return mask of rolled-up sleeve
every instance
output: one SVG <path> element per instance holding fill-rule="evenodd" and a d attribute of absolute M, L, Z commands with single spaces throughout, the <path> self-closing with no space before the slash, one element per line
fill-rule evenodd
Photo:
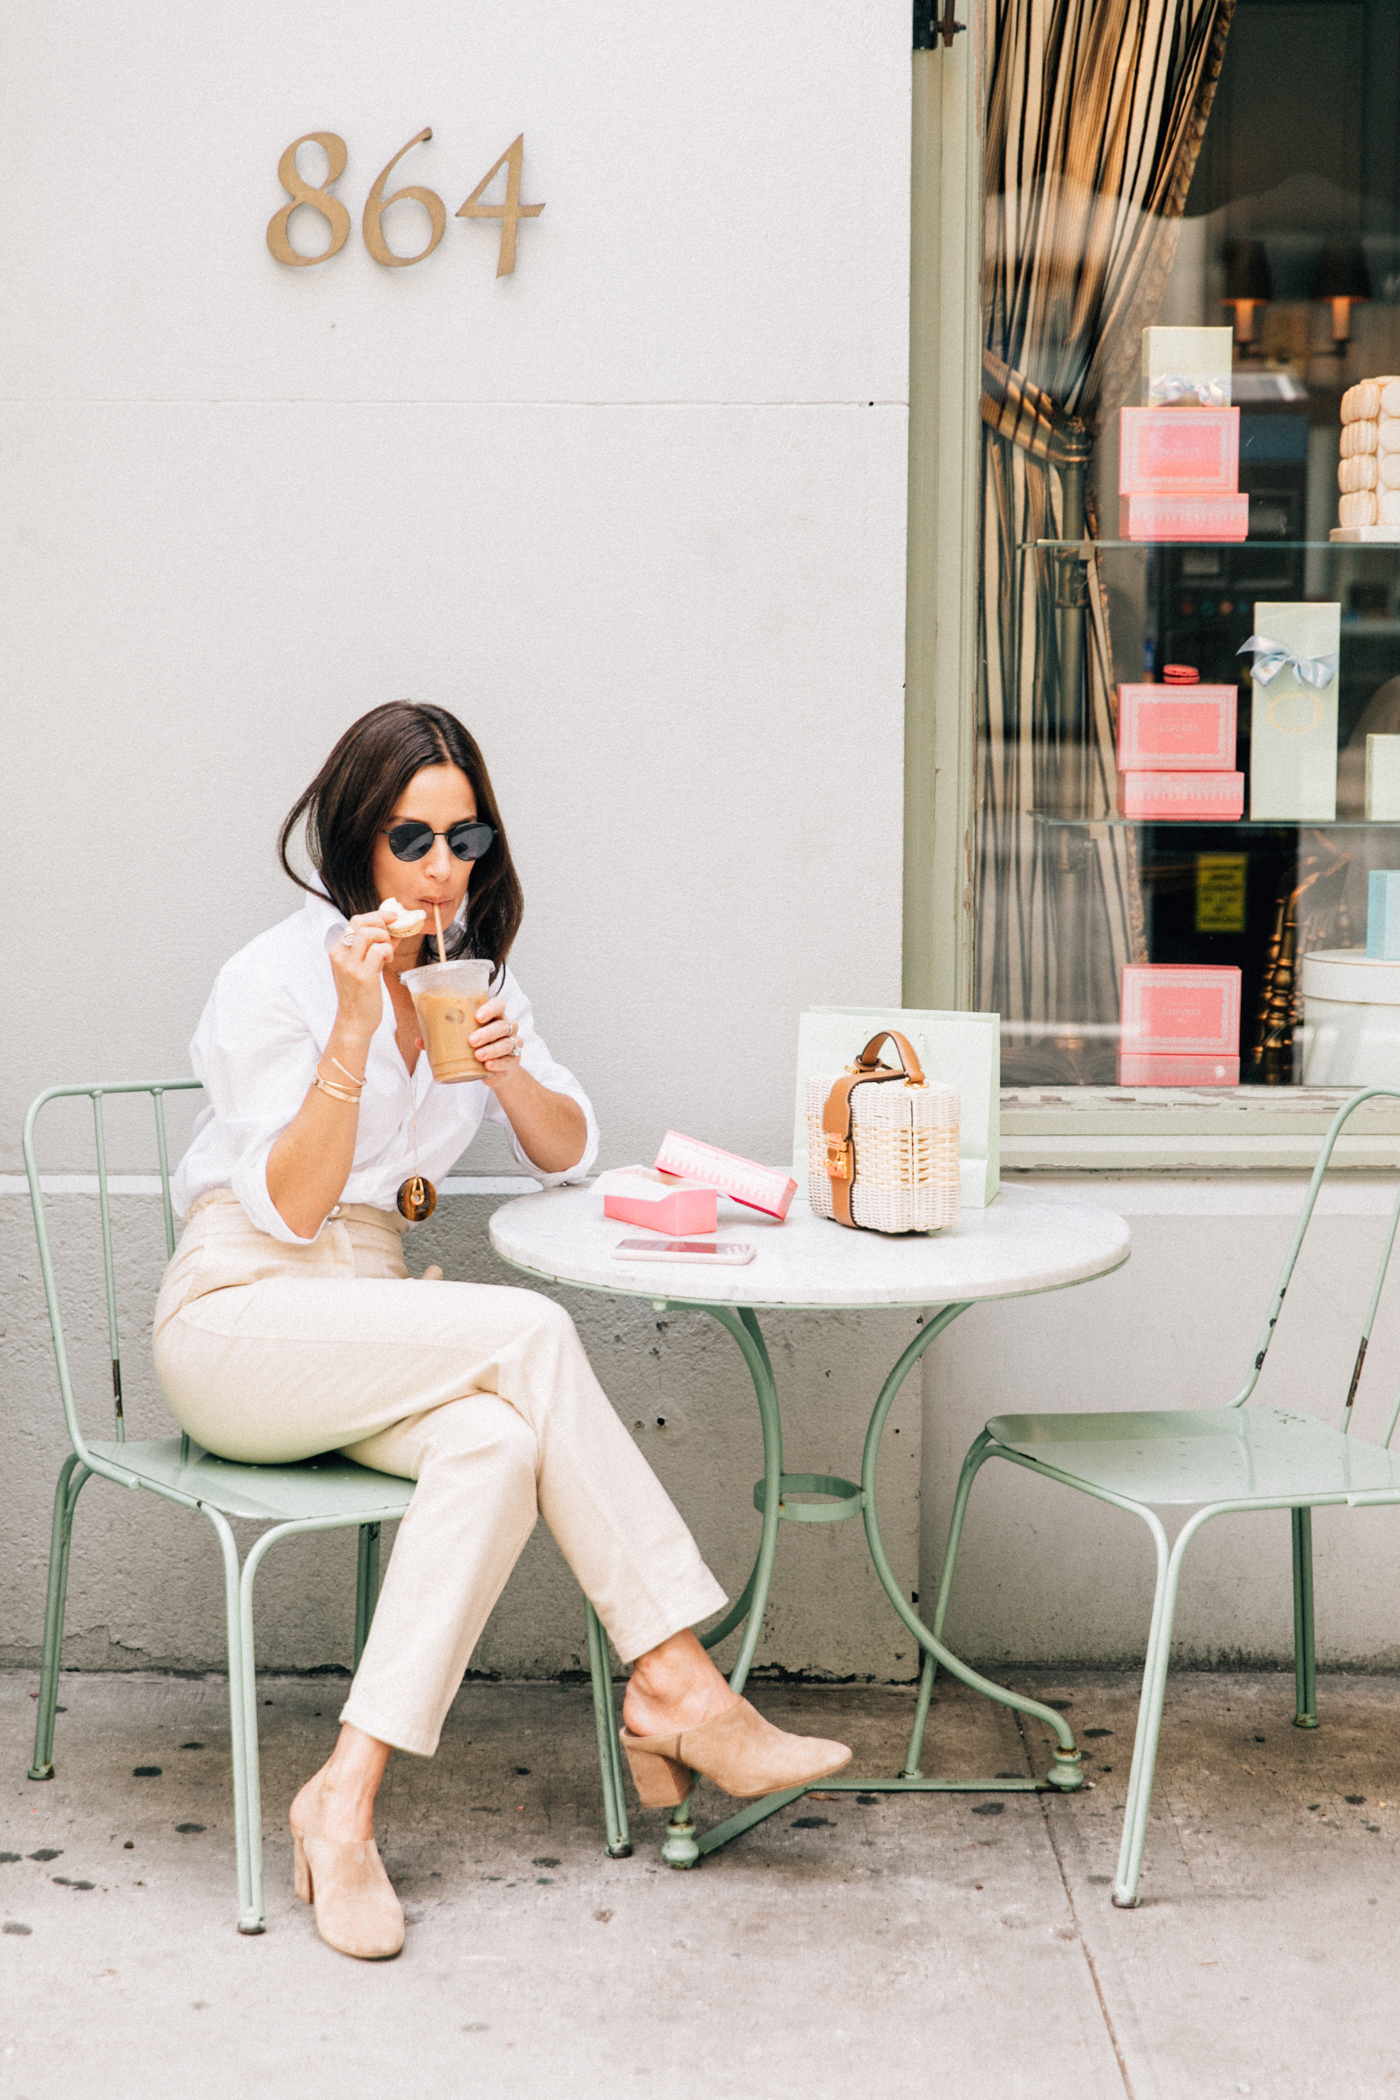
<path fill-rule="evenodd" d="M 600 1133 L 590 1100 L 569 1069 L 555 1061 L 535 1027 L 531 1004 L 510 971 L 506 971 L 503 997 L 506 1015 L 518 1028 L 522 1066 L 542 1087 L 575 1101 L 585 1116 L 586 1132 L 584 1148 L 578 1162 L 559 1172 L 548 1173 L 527 1156 L 496 1094 L 487 1088 L 484 1117 L 503 1124 L 509 1133 L 514 1156 L 523 1169 L 547 1188 L 586 1180 L 599 1151 Z"/>
<path fill-rule="evenodd" d="M 268 1159 L 275 1142 L 297 1114 L 314 1079 L 318 1048 L 289 995 L 263 981 L 247 982 L 235 967 L 220 974 L 191 1047 L 193 1065 L 214 1109 L 231 1167 L 229 1183 L 253 1225 L 280 1241 L 300 1245 L 313 1243 L 291 1230 L 272 1201 L 266 1179 Z"/>

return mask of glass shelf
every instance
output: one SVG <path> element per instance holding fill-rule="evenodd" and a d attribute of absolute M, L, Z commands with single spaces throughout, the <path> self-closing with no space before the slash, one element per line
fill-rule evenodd
<path fill-rule="evenodd" d="M 1214 539 L 1195 541 L 1186 540 L 1100 539 L 1070 540 L 1041 539 L 1019 544 L 1020 552 L 1041 551 L 1071 553 L 1084 549 L 1094 552 L 1131 550 L 1154 551 L 1169 549 L 1205 549 L 1216 551 L 1244 550 L 1253 553 L 1268 551 L 1306 551 L 1350 556 L 1361 554 L 1400 552 L 1400 534 L 1392 541 L 1344 542 L 1272 539 L 1259 537 L 1236 540 Z"/>
<path fill-rule="evenodd" d="M 1029 812 L 1036 822 L 1052 827 L 1082 829 L 1097 826 L 1140 829 L 1170 826 L 1175 829 L 1209 828 L 1213 831 L 1257 832 L 1334 831 L 1366 831 L 1400 829 L 1400 820 L 1384 820 L 1224 819 L 1207 817 L 1131 819 L 1116 814 L 1100 816 L 1067 816 L 1035 810 Z"/>

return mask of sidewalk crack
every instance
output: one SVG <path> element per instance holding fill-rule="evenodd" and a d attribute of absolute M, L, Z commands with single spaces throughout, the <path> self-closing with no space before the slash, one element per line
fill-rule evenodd
<path fill-rule="evenodd" d="M 1086 1937 L 1055 1828 L 1048 1797 L 1043 1793 L 1037 1797 L 1042 1819 L 1063 1887 L 1066 1902 L 1087 1967 L 1104 2026 L 1113 2051 L 1127 2100 L 1135 2100 L 1134 2089 L 1095 1961 Z M 1029 1768 L 1032 1764 L 1031 1747 L 1026 1737 L 1024 1715 L 1015 1716 Z"/>

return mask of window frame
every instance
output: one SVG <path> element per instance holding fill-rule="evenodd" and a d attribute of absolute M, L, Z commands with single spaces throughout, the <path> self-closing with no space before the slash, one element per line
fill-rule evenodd
<path fill-rule="evenodd" d="M 969 1010 L 974 985 L 978 562 L 980 550 L 981 346 L 980 285 L 984 116 L 983 0 L 964 0 L 966 33 L 912 52 L 910 321 L 902 997 L 907 1006 Z M 1205 1173 L 1310 1169 L 1322 1133 L 1349 1089 L 1244 1087 L 1206 1090 L 1043 1086 L 1004 1089 L 1001 1098 L 1002 1165 L 1007 1171 Z M 1362 1109 L 1336 1150 L 1338 1165 L 1392 1171 L 1400 1166 L 1400 1100 Z"/>

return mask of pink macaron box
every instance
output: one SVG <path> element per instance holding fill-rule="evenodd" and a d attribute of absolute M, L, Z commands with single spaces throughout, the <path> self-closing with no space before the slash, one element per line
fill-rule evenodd
<path fill-rule="evenodd" d="M 1133 771 L 1117 775 L 1117 814 L 1126 818 L 1142 821 L 1226 822 L 1242 818 L 1245 782 L 1243 772 Z"/>
<path fill-rule="evenodd" d="M 653 1168 L 636 1166 L 604 1172 L 596 1184 L 604 1197 L 604 1217 L 675 1237 L 712 1234 L 717 1230 L 717 1194 L 712 1186 L 660 1172 Z"/>
<path fill-rule="evenodd" d="M 1162 1087 L 1235 1086 L 1239 1084 L 1240 1060 L 1238 1056 L 1207 1056 L 1140 1054 L 1119 1050 L 1115 1083 L 1125 1087 Z"/>
<path fill-rule="evenodd" d="M 1238 1057 L 1241 1007 L 1241 970 L 1234 965 L 1123 965 L 1121 980 L 1121 1047 L 1125 1054 L 1214 1057 Z"/>
<path fill-rule="evenodd" d="M 1121 771 L 1170 772 L 1225 772 L 1234 770 L 1238 689 L 1233 685 L 1166 683 L 1124 684 L 1119 687 L 1117 764 Z"/>
<path fill-rule="evenodd" d="M 672 1131 L 667 1132 L 654 1162 L 658 1169 L 704 1182 L 732 1200 L 782 1221 L 786 1216 L 798 1183 L 782 1169 L 771 1168 Z"/>
<path fill-rule="evenodd" d="M 1130 493 L 1126 499 L 1126 513 L 1120 508 L 1123 536 L 1130 541 L 1237 542 L 1247 539 L 1249 524 L 1249 497 L 1245 492 L 1218 495 Z"/>
<path fill-rule="evenodd" d="M 1239 408 L 1178 408 L 1123 407 L 1120 411 L 1120 495 L 1158 497 L 1234 497 L 1238 496 Z"/>

